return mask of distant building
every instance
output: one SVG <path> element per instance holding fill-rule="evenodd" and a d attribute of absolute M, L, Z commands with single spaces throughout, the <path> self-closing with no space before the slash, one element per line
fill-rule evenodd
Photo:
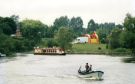
<path fill-rule="evenodd" d="M 19 25 L 17 25 L 16 33 L 11 35 L 11 37 L 21 37 L 22 36 L 20 30 Z"/>
<path fill-rule="evenodd" d="M 16 33 L 16 37 L 21 37 L 21 33 L 19 28 L 17 28 Z"/>

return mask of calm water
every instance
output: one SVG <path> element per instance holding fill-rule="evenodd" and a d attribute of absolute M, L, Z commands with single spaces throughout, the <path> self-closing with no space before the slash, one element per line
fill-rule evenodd
<path fill-rule="evenodd" d="M 56 56 L 38 56 L 40 55 L 35 56 L 32 54 L 28 54 L 25 56 L 21 56 L 21 54 L 18 54 L 18 56 L 13 58 L 0 58 L 0 84 L 135 84 L 135 64 L 133 63 L 125 63 L 121 62 L 121 57 L 114 57 L 102 55 L 76 55 Z M 77 77 L 77 71 L 80 65 L 82 66 L 85 65 L 86 61 L 87 62 L 93 65 L 93 70 L 99 70 L 104 71 L 104 73 L 103 80 L 91 80 L 81 79 Z"/>

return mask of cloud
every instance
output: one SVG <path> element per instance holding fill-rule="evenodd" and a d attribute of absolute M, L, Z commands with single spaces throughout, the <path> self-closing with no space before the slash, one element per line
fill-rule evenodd
<path fill-rule="evenodd" d="M 9 16 L 13 14 L 19 15 L 22 18 L 20 19 L 29 18 L 34 19 L 38 19 L 42 21 L 47 24 L 52 24 L 55 18 L 66 15 L 70 18 L 73 16 L 81 16 L 84 21 L 85 27 L 90 19 L 93 19 L 98 22 L 111 22 L 122 23 L 126 13 L 128 13 L 135 14 L 135 1 L 133 0 L 0 0 L 0 7 L 1 13 L 0 11 L 0 16 Z"/>

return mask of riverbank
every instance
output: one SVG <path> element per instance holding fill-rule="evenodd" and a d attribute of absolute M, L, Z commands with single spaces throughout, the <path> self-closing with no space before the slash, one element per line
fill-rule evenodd
<path fill-rule="evenodd" d="M 131 51 L 127 49 L 121 48 L 120 48 L 113 50 L 108 49 L 106 44 L 89 44 L 85 43 L 87 44 L 73 44 L 72 49 L 72 50 L 66 53 L 71 54 L 97 54 L 101 55 L 99 54 L 110 55 L 130 55 L 131 53 Z"/>
<path fill-rule="evenodd" d="M 120 56 L 128 56 L 126 55 L 130 56 L 131 55 L 131 51 L 126 49 L 120 48 L 113 50 L 108 49 L 106 44 L 89 44 L 85 43 L 87 44 L 73 44 L 72 49 L 70 51 L 66 51 L 67 54 L 88 54 L 101 55 L 105 55 Z M 19 53 L 28 54 L 32 54 L 35 52 L 32 50 L 30 51 L 25 52 L 21 52 Z M 16 56 L 15 52 L 14 54 L 8 56 L 8 57 L 12 57 Z"/>
<path fill-rule="evenodd" d="M 130 57 L 126 58 L 123 58 L 122 61 L 126 63 L 135 63 L 135 57 Z"/>

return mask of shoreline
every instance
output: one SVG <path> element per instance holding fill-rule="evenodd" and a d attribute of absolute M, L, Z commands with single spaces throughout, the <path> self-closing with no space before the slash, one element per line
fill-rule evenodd
<path fill-rule="evenodd" d="M 66 54 L 82 54 L 83 56 L 83 54 L 96 55 L 104 55 L 117 56 L 131 56 L 131 53 L 127 52 L 66 52 Z M 11 55 L 5 57 L 12 57 L 17 56 L 18 53 L 18 55 L 23 54 L 34 54 L 34 52 L 32 51 L 29 51 L 25 52 L 17 52 Z"/>
<path fill-rule="evenodd" d="M 120 55 L 125 56 L 129 55 L 130 57 L 131 53 L 125 52 L 110 52 L 112 53 L 108 52 L 67 52 L 67 54 L 85 54 L 98 55 L 113 55 L 111 56 L 116 55 L 122 56 Z"/>

